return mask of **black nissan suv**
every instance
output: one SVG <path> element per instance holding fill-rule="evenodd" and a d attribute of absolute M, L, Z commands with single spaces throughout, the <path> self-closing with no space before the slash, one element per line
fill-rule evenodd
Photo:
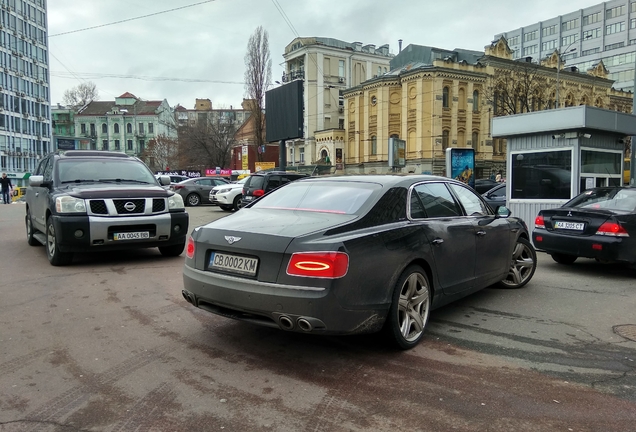
<path fill-rule="evenodd" d="M 72 261 L 73 254 L 94 251 L 157 247 L 163 256 L 176 256 L 181 254 L 185 246 L 189 220 L 181 196 L 161 187 L 170 183 L 169 176 L 162 176 L 158 180 L 140 159 L 118 152 L 77 150 L 52 153 L 43 158 L 30 179 L 26 194 L 26 215 L 25 219 L 28 244 L 34 246 L 41 244 L 45 245 L 48 259 L 53 266 L 66 265 Z"/>

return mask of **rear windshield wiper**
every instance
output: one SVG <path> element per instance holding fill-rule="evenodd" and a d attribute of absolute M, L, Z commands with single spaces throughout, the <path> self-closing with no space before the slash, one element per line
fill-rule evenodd
<path fill-rule="evenodd" d="M 116 179 L 100 179 L 97 181 L 102 182 L 128 182 L 144 184 L 150 184 L 149 182 L 140 180 L 128 179 L 122 179 L 118 178 Z"/>

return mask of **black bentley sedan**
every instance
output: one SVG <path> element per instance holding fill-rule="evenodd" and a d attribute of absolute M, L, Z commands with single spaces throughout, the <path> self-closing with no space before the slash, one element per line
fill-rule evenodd
<path fill-rule="evenodd" d="M 578 257 L 595 258 L 600 261 L 627 263 L 636 269 L 636 188 L 624 187 L 603 187 L 587 190 L 558 208 L 540 211 L 535 220 L 535 228 L 533 232 L 533 241 L 535 246 L 551 255 L 554 261 L 561 264 L 573 264 Z"/>
<path fill-rule="evenodd" d="M 424 175 L 314 177 L 298 180 L 280 188 L 245 207 L 239 212 L 195 229 L 188 242 L 184 270 L 184 298 L 196 307 L 227 317 L 291 331 L 325 334 L 350 334 L 383 331 L 402 349 L 412 348 L 421 340 L 431 310 L 496 283 L 509 288 L 523 287 L 532 277 L 536 267 L 536 256 L 524 221 L 510 216 L 508 208 L 500 207 L 497 215 L 469 186 L 451 179 Z"/>

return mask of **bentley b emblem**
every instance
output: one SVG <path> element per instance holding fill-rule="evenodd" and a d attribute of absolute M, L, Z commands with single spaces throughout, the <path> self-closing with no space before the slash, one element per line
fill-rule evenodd
<path fill-rule="evenodd" d="M 124 208 L 128 211 L 130 212 L 134 211 L 136 207 L 134 203 L 132 202 L 127 202 L 124 204 Z"/>
<path fill-rule="evenodd" d="M 239 237 L 229 236 L 225 236 L 226 241 L 231 245 L 236 242 L 240 241 L 242 239 Z"/>

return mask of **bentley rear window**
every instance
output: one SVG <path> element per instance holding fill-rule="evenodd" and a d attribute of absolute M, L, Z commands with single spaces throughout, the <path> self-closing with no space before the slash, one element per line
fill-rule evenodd
<path fill-rule="evenodd" d="M 378 184 L 358 182 L 338 182 L 322 181 L 318 182 L 306 181 L 296 181 L 289 184 L 260 199 L 252 208 L 261 208 L 291 210 L 322 212 L 342 214 L 353 214 L 357 212 L 375 191 L 382 187 Z"/>
<path fill-rule="evenodd" d="M 566 207 L 571 207 L 615 210 L 632 211 L 636 211 L 636 189 L 626 189 L 602 188 L 588 191 L 578 196 L 563 206 Z"/>

